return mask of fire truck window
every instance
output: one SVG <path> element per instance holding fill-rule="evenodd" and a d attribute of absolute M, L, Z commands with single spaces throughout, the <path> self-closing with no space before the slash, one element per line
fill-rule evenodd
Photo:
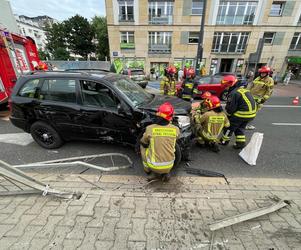
<path fill-rule="evenodd" d="M 65 79 L 49 79 L 45 80 L 40 91 L 40 94 L 39 99 L 52 101 L 65 102 L 72 103 L 76 103 L 76 82 L 75 80 Z"/>
<path fill-rule="evenodd" d="M 20 90 L 19 92 L 19 96 L 23 97 L 34 98 L 36 93 L 36 89 L 37 89 L 39 83 L 39 79 L 33 79 L 35 80 L 31 80 L 27 82 L 26 82 Z"/>

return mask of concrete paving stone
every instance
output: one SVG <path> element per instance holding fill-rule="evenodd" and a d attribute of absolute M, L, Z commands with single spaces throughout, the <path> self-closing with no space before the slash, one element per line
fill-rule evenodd
<path fill-rule="evenodd" d="M 63 244 L 63 249 L 66 250 L 71 250 L 78 249 L 82 242 L 82 240 L 70 239 L 64 239 Z M 110 249 L 108 248 L 97 248 L 100 249 Z M 84 249 L 87 250 L 89 249 Z"/>
<path fill-rule="evenodd" d="M 227 195 L 225 194 L 223 198 L 223 196 L 219 198 L 224 199 L 229 199 L 227 198 L 233 199 L 231 198 L 235 199 L 239 199 L 243 197 L 243 192 L 244 192 L 246 191 L 236 190 L 229 190 L 227 191 Z"/>
<path fill-rule="evenodd" d="M 237 211 L 237 208 L 233 206 L 233 205 L 230 200 L 226 199 L 222 200 L 221 201 L 222 208 L 225 212 L 226 210 L 233 211 Z"/>
<path fill-rule="evenodd" d="M 254 240 L 251 233 L 246 231 L 235 231 L 233 228 L 235 236 L 239 238 L 243 244 L 247 243 L 248 242 L 253 242 Z"/>
<path fill-rule="evenodd" d="M 173 197 L 172 200 L 174 201 L 173 204 L 173 208 L 177 210 L 185 209 L 184 201 L 181 199 Z"/>
<path fill-rule="evenodd" d="M 214 220 L 214 212 L 211 210 L 204 210 L 200 211 L 204 222 L 207 224 L 213 222 Z"/>
<path fill-rule="evenodd" d="M 277 231 L 278 229 L 269 221 L 261 221 L 260 224 L 263 231 L 267 233 L 273 233 Z"/>
<path fill-rule="evenodd" d="M 9 225 L 5 224 L 0 224 L 0 239 L 8 232 L 13 228 L 17 225 Z M 1 220 L 0 222 L 1 223 Z"/>
<path fill-rule="evenodd" d="M 98 236 L 101 232 L 101 230 L 100 229 L 90 228 L 85 228 L 84 234 L 85 236 L 82 242 L 82 243 L 79 248 L 87 250 L 93 249 L 97 248 L 95 246 L 96 239 L 97 241 Z"/>
<path fill-rule="evenodd" d="M 131 217 L 132 219 L 132 213 L 133 215 L 134 211 L 133 209 L 121 209 L 120 212 L 120 219 L 117 224 L 116 227 L 119 228 L 132 228 L 132 222 Z M 150 209 L 149 211 L 151 211 Z"/>
<path fill-rule="evenodd" d="M 226 243 L 232 246 L 233 245 L 242 245 L 242 242 L 240 238 L 236 236 L 232 228 L 233 227 L 228 227 L 221 229 L 221 233 L 222 231 L 224 241 L 228 242 Z"/>
<path fill-rule="evenodd" d="M 160 231 L 160 241 L 169 242 L 176 241 L 176 239 L 177 239 L 175 234 L 174 227 L 175 222 L 174 220 L 166 219 L 161 221 L 160 222 L 161 226 Z"/>
<path fill-rule="evenodd" d="M 243 244 L 246 250 L 258 250 L 259 249 L 255 243 L 253 242 L 244 242 Z"/>
<path fill-rule="evenodd" d="M 301 224 L 296 220 L 293 214 L 289 213 L 279 213 L 278 215 L 284 219 L 291 227 L 298 228 L 300 229 L 301 228 Z"/>
<path fill-rule="evenodd" d="M 176 240 L 178 242 L 182 245 L 186 247 L 188 249 L 192 248 L 192 242 L 191 237 L 192 237 L 191 235 L 186 233 L 186 231 L 182 230 L 175 230 Z"/>
<path fill-rule="evenodd" d="M 223 210 L 221 202 L 217 201 L 210 201 L 208 202 L 210 207 L 211 207 L 213 212 L 213 216 L 214 220 L 220 220 L 225 218 L 226 216 Z"/>
<path fill-rule="evenodd" d="M 147 222 L 145 226 L 146 229 L 160 229 L 161 227 L 160 222 L 159 224 L 159 219 L 160 211 L 158 210 L 146 210 L 147 216 Z"/>
<path fill-rule="evenodd" d="M 111 196 L 109 195 L 103 194 L 100 196 L 100 200 L 96 203 L 96 207 L 105 207 L 109 208 L 110 204 L 110 202 Z"/>
<path fill-rule="evenodd" d="M 10 214 L 10 216 L 8 218 L 1 222 L 1 223 L 6 224 L 16 224 L 20 221 L 20 217 L 29 209 L 30 209 L 30 206 L 25 206 L 19 205 L 19 207 L 18 205 L 12 214 Z"/>
<path fill-rule="evenodd" d="M 0 201 L 0 205 L 7 205 L 13 201 L 14 199 L 11 197 L 1 197 Z"/>
<path fill-rule="evenodd" d="M 247 206 L 247 211 L 250 211 L 258 209 L 258 205 L 257 204 L 254 200 L 250 199 L 244 199 L 244 201 Z"/>
<path fill-rule="evenodd" d="M 78 212 L 78 215 L 83 216 L 93 216 L 94 214 L 94 210 L 95 204 L 99 201 L 100 197 L 88 197 L 85 199 L 85 203 L 81 211 Z"/>
<path fill-rule="evenodd" d="M 135 206 L 135 211 L 133 215 L 131 216 L 134 218 L 146 218 L 146 206 L 148 202 L 148 199 L 146 198 L 136 198 L 136 196 L 134 200 Z"/>
<path fill-rule="evenodd" d="M 34 220 L 36 216 L 34 215 L 22 215 L 19 219 L 19 220 L 16 224 L 14 228 L 13 228 L 8 232 L 4 235 L 6 236 L 11 237 L 18 237 L 22 236 L 25 231 L 25 228 L 30 224 L 32 220 Z"/>
<path fill-rule="evenodd" d="M 77 216 L 76 219 L 75 225 L 72 230 L 66 237 L 68 239 L 83 239 L 85 237 L 84 232 L 85 229 L 87 225 L 92 219 L 91 217 L 87 216 Z"/>
<path fill-rule="evenodd" d="M 66 212 L 64 214 L 63 218 L 59 223 L 59 225 L 66 226 L 73 226 L 75 225 L 76 217 L 78 213 L 82 208 L 82 206 L 68 206 Z M 59 214 L 59 211 L 58 212 Z"/>
<path fill-rule="evenodd" d="M 87 227 L 98 228 L 102 228 L 104 224 L 103 223 L 103 219 L 108 210 L 108 208 L 104 207 L 95 207 L 94 209 L 95 211 L 94 216 L 93 216 L 91 221 L 87 224 Z"/>
<path fill-rule="evenodd" d="M 45 239 L 37 238 L 36 237 L 32 239 L 30 243 L 30 248 L 28 249 L 33 250 L 50 249 L 49 244 L 49 239 Z"/>
<path fill-rule="evenodd" d="M 12 245 L 18 241 L 18 238 L 16 237 L 3 237 L 1 238 L 0 239 L 0 245 L 1 249 L 9 249 Z"/>
<path fill-rule="evenodd" d="M 63 218 L 63 216 L 52 216 L 52 215 L 48 217 L 48 220 L 46 224 L 36 235 L 36 237 L 40 238 L 44 238 L 51 239 L 51 237 L 53 237 L 55 230 L 56 227 Z"/>
<path fill-rule="evenodd" d="M 38 198 L 40 195 L 31 195 L 27 196 L 26 201 L 25 199 L 22 203 L 21 201 L 21 205 L 28 206 L 32 206 L 36 203 Z"/>
<path fill-rule="evenodd" d="M 289 248 L 288 244 L 284 238 L 272 238 L 272 240 L 278 249 L 284 250 L 285 249 L 289 249 Z"/>
<path fill-rule="evenodd" d="M 115 217 L 119 218 L 120 216 L 120 204 L 122 200 L 120 197 L 111 197 L 110 202 L 110 206 L 106 214 L 106 217 Z"/>
<path fill-rule="evenodd" d="M 105 217 L 104 220 L 104 226 L 102 231 L 100 235 L 99 236 L 98 240 L 113 241 L 114 241 L 115 237 L 115 235 L 114 233 L 115 227 L 119 219 L 118 218 L 114 218 L 110 217 L 110 218 Z"/>
<path fill-rule="evenodd" d="M 32 214 L 36 215 L 40 214 L 40 212 L 43 206 L 47 203 L 49 198 L 47 197 L 42 196 L 38 196 L 35 203 L 34 204 L 30 209 L 26 211 L 26 214 Z"/>
<path fill-rule="evenodd" d="M 284 222 L 285 221 L 284 218 L 283 218 L 276 213 L 271 213 L 267 216 L 269 216 L 269 220 L 272 222 Z"/>
<path fill-rule="evenodd" d="M 160 245 L 159 246 L 160 236 L 160 230 L 148 229 L 147 230 L 146 228 L 145 233 L 147 239 L 147 243 L 146 245 L 148 250 L 150 250 L 159 249 Z"/>
<path fill-rule="evenodd" d="M 45 205 L 46 206 L 54 206 L 58 207 L 61 203 L 61 201 L 63 201 L 62 199 L 54 197 L 50 197 L 53 198 L 49 200 Z"/>
<path fill-rule="evenodd" d="M 103 250 L 111 249 L 114 243 L 114 241 L 106 241 L 100 240 L 102 241 L 96 241 L 95 244 L 96 249 Z"/>
<path fill-rule="evenodd" d="M 202 219 L 202 217 L 199 209 L 198 208 L 196 200 L 191 200 L 189 201 L 184 203 L 186 208 L 187 213 L 190 219 L 193 219 L 198 220 Z"/>
<path fill-rule="evenodd" d="M 208 203 L 210 201 L 207 199 L 197 199 L 197 206 L 200 211 L 207 210 L 211 210 L 211 208 Z"/>
<path fill-rule="evenodd" d="M 237 223 L 239 224 L 232 225 L 232 228 L 235 233 L 238 232 L 250 232 L 250 229 L 247 223 Z"/>
<path fill-rule="evenodd" d="M 53 206 L 46 206 L 42 207 L 40 214 L 31 222 L 31 225 L 46 225 L 48 216 L 49 216 L 53 213 L 52 212 L 57 208 Z"/>
<path fill-rule="evenodd" d="M 1 214 L 0 212 L 0 223 L 3 223 L 1 222 L 5 220 L 11 215 L 9 214 Z"/>
<path fill-rule="evenodd" d="M 146 204 L 146 209 L 155 209 L 160 210 L 159 198 L 155 197 L 148 197 L 147 200 L 148 198 L 147 206 Z M 176 200 L 175 197 L 174 199 Z"/>
<path fill-rule="evenodd" d="M 170 198 L 165 198 L 163 199 L 159 199 L 160 209 L 161 207 L 160 211 L 159 218 L 166 219 L 174 219 L 174 215 L 172 210 L 172 199 Z"/>
<path fill-rule="evenodd" d="M 248 204 L 244 201 L 246 200 L 231 200 L 231 204 L 232 203 L 234 207 L 236 207 L 240 214 L 241 213 L 242 213 L 250 211 L 248 207 Z"/>
<path fill-rule="evenodd" d="M 132 228 L 132 233 L 129 237 L 129 241 L 146 241 L 146 237 L 144 232 L 145 228 L 146 221 L 147 221 L 146 219 L 138 218 L 132 218 L 133 227 Z"/>
<path fill-rule="evenodd" d="M 80 199 L 76 199 L 69 202 L 68 201 L 69 205 L 70 206 L 84 206 L 86 203 L 86 199 L 88 195 L 88 193 L 86 192 L 84 192 L 81 197 Z"/>
<path fill-rule="evenodd" d="M 25 231 L 23 235 L 20 237 L 19 237 L 17 242 L 11 246 L 11 249 L 26 249 L 30 248 L 30 244 L 31 240 L 35 237 L 36 233 L 40 231 L 42 228 L 42 226 L 34 226 L 30 225 L 28 226 L 27 226 Z"/>
<path fill-rule="evenodd" d="M 60 200 L 59 204 L 56 208 L 51 214 L 52 215 L 60 215 L 65 216 L 67 214 L 67 210 L 70 202 L 66 200 L 61 199 L 63 200 Z"/>
<path fill-rule="evenodd" d="M 57 226 L 54 233 L 53 237 L 49 240 L 49 244 L 52 246 L 51 249 L 63 249 L 63 243 L 67 235 L 72 229 L 72 227 L 64 226 Z"/>
<path fill-rule="evenodd" d="M 128 249 L 133 250 L 146 250 L 146 242 L 128 242 Z"/>
<path fill-rule="evenodd" d="M 175 242 L 168 242 L 160 241 L 160 245 L 159 249 L 162 250 L 187 250 L 187 247 L 178 242 L 174 241 Z"/>
<path fill-rule="evenodd" d="M 113 247 L 111 249 L 113 250 L 128 249 L 128 243 L 129 235 L 131 234 L 131 230 L 129 229 L 115 229 L 115 239 Z"/>
<path fill-rule="evenodd" d="M 16 198 L 12 200 L 7 199 L 7 201 L 11 201 L 6 204 L 3 205 L 8 205 L 5 208 L 1 209 L 1 213 L 4 214 L 12 214 L 16 209 L 26 198 L 24 197 L 16 196 L 18 197 L 14 197 Z M 6 198 L 8 197 L 4 197 L 0 199 L 1 200 Z"/>
<path fill-rule="evenodd" d="M 131 209 L 135 209 L 134 197 L 124 197 L 126 198 L 122 199 L 120 206 L 122 208 Z"/>

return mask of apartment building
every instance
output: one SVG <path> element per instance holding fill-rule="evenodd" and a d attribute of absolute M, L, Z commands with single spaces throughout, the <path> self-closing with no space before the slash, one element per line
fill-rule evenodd
<path fill-rule="evenodd" d="M 289 65 L 299 75 L 301 63 L 301 1 L 285 0 L 287 1 L 261 0 L 207 0 L 206 9 L 204 41 L 203 46 L 204 50 L 202 62 L 208 73 L 224 72 L 229 71 L 240 73 L 244 73 L 249 70 L 267 64 L 274 68 L 276 72 L 283 74 Z M 170 63 L 177 63 L 181 65 L 188 63 L 195 65 L 201 20 L 205 0 L 106 0 L 106 8 L 110 46 L 111 60 L 119 59 L 125 66 L 135 61 L 139 65 L 143 65 L 147 73 L 152 68 L 162 69 Z"/>

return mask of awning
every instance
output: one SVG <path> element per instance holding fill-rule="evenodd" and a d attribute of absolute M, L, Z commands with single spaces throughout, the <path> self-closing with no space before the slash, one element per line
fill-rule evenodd
<path fill-rule="evenodd" d="M 288 59 L 288 63 L 297 64 L 301 64 L 301 57 L 288 57 L 287 61 Z"/>

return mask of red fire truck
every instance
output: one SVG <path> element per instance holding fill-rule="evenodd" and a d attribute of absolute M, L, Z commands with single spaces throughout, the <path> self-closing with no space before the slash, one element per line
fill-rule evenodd
<path fill-rule="evenodd" d="M 25 37 L 15 34 L 9 32 L 5 30 L 0 29 L 0 104 L 4 104 L 8 102 L 8 99 L 17 80 L 19 76 L 30 72 L 35 70 L 35 68 L 39 65 L 40 61 L 38 54 L 37 48 L 33 39 L 29 37 Z"/>

